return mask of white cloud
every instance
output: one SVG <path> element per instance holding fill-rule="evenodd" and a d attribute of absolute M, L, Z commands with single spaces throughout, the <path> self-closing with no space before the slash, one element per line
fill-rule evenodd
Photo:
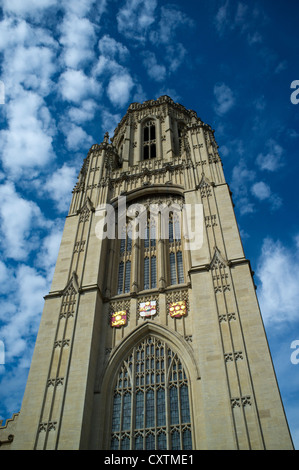
<path fill-rule="evenodd" d="M 80 18 L 73 14 L 70 14 L 65 16 L 60 28 L 61 33 L 60 42 L 63 46 L 62 59 L 65 65 L 70 68 L 76 69 L 82 67 L 94 57 L 94 51 L 93 49 L 96 42 L 96 38 L 94 26 L 87 18 Z"/>
<path fill-rule="evenodd" d="M 29 23 L 22 19 L 18 19 L 9 17 L 5 17 L 0 23 L 0 49 L 8 53 L 8 59 L 10 59 L 14 48 L 21 45 L 25 47 L 34 46 L 42 46 L 40 45 L 56 47 L 57 43 L 48 30 L 40 27 L 30 25 Z"/>
<path fill-rule="evenodd" d="M 272 172 L 277 170 L 284 165 L 283 157 L 284 151 L 280 144 L 279 144 L 273 139 L 269 139 L 266 144 L 266 147 L 268 151 L 266 154 L 259 154 L 256 160 L 257 164 L 261 170 L 267 170 Z"/>
<path fill-rule="evenodd" d="M 117 14 L 117 23 L 119 32 L 125 35 L 126 37 L 140 41 L 144 41 L 147 32 L 150 26 L 154 23 L 155 19 L 155 11 L 157 4 L 157 0 L 126 0 L 125 5 L 121 7 Z"/>
<path fill-rule="evenodd" d="M 115 128 L 116 128 L 122 117 L 120 113 L 113 114 L 107 109 L 102 109 L 101 112 L 102 123 L 101 127 L 103 132 L 103 136 L 107 131 L 111 137 L 113 136 Z"/>
<path fill-rule="evenodd" d="M 0 23 L 0 50 L 6 53 L 8 61 L 4 64 L 9 71 L 8 62 L 10 61 L 16 47 L 21 47 L 46 46 L 55 48 L 57 47 L 57 43 L 48 30 L 38 27 L 34 27 L 22 19 L 17 19 L 9 17 L 5 17 Z"/>
<path fill-rule="evenodd" d="M 183 62 L 186 56 L 187 52 L 183 45 L 180 43 L 178 43 L 174 45 L 168 45 L 166 48 L 166 60 L 168 61 L 169 65 L 169 71 L 171 72 L 175 72 Z"/>
<path fill-rule="evenodd" d="M 216 103 L 214 107 L 215 110 L 218 115 L 222 116 L 225 114 L 234 106 L 235 102 L 235 98 L 232 90 L 227 85 L 223 83 L 219 83 L 214 86 L 214 95 L 216 99 Z"/>
<path fill-rule="evenodd" d="M 93 142 L 93 138 L 89 135 L 86 132 L 83 128 L 75 124 L 71 123 L 63 127 L 66 138 L 66 142 L 68 150 L 76 151 L 81 149 L 85 147 L 87 151 Z"/>
<path fill-rule="evenodd" d="M 36 244 L 39 238 L 39 233 L 40 229 L 44 229 L 49 227 L 49 223 L 45 219 L 36 203 L 25 199 L 17 193 L 12 183 L 6 183 L 0 186 L 0 194 L 1 204 L 0 208 L 2 248 L 7 258 L 11 258 L 15 260 L 26 260 L 32 250 L 36 250 L 38 246 Z"/>
<path fill-rule="evenodd" d="M 156 81 L 160 82 L 165 80 L 166 74 L 166 67 L 163 65 L 158 65 L 156 57 L 154 53 L 149 51 L 147 51 L 143 53 L 144 57 L 143 63 L 145 67 L 150 78 Z"/>
<path fill-rule="evenodd" d="M 3 9 L 5 13 L 12 13 L 18 16 L 31 16 L 57 4 L 57 0 L 3 0 Z"/>
<path fill-rule="evenodd" d="M 107 4 L 107 0 L 71 0 L 73 1 L 65 0 L 60 0 L 60 3 L 63 7 L 66 13 L 75 15 L 80 18 L 82 18 L 89 13 L 94 6 L 97 10 L 101 15 L 105 11 Z"/>
<path fill-rule="evenodd" d="M 280 208 L 282 204 L 282 201 L 280 197 L 275 194 L 273 194 L 271 190 L 269 185 L 268 185 L 262 181 L 258 182 L 257 182 L 251 187 L 251 191 L 254 196 L 261 201 L 268 201 L 270 204 L 271 209 L 276 210 Z"/>
<path fill-rule="evenodd" d="M 29 91 L 22 91 L 5 106 L 8 122 L 8 128 L 1 131 L 0 134 L 2 142 L 2 160 L 4 167 L 14 179 L 19 178 L 22 174 L 29 178 L 35 177 L 34 169 L 43 167 L 55 158 L 52 146 L 52 142 L 55 131 L 55 125 L 48 110 L 42 98 L 36 93 Z"/>
<path fill-rule="evenodd" d="M 265 18 L 263 12 L 257 8 L 259 7 L 249 8 L 247 4 L 239 1 L 237 2 L 226 0 L 224 4 L 220 6 L 215 16 L 214 23 L 219 36 L 223 37 L 225 33 L 234 32 L 234 33 L 238 32 L 242 35 L 245 35 L 248 45 L 252 46 L 263 42 L 263 36 L 259 30 L 263 26 Z"/>
<path fill-rule="evenodd" d="M 234 200 L 236 201 L 241 214 L 242 215 L 254 212 L 254 204 L 249 200 L 248 191 L 248 185 L 254 181 L 255 177 L 255 171 L 248 169 L 244 159 L 240 159 L 237 165 L 233 169 L 231 182 L 230 186 L 233 193 Z"/>
<path fill-rule="evenodd" d="M 54 84 L 51 78 L 57 69 L 55 61 L 54 51 L 47 47 L 43 46 L 40 47 L 34 46 L 27 47 L 19 46 L 14 50 L 12 57 L 10 57 L 8 71 L 9 69 L 9 79 L 6 73 L 5 79 L 6 89 L 9 84 L 15 88 L 17 83 L 21 84 L 27 89 L 35 91 L 44 96 L 48 95 L 54 89 Z"/>
<path fill-rule="evenodd" d="M 75 123 L 76 124 L 82 124 L 93 119 L 94 117 L 95 112 L 98 106 L 97 102 L 96 101 L 91 99 L 87 99 L 87 100 L 82 101 L 78 107 L 70 107 L 68 110 L 68 115 L 71 121 Z"/>
<path fill-rule="evenodd" d="M 109 98 L 112 104 L 116 106 L 124 106 L 129 101 L 130 97 L 131 91 L 134 85 L 134 83 L 129 73 L 125 72 L 119 75 L 113 75 L 110 80 L 108 85 L 107 92 Z"/>
<path fill-rule="evenodd" d="M 258 296 L 262 314 L 266 324 L 283 327 L 286 322 L 293 322 L 298 321 L 299 315 L 299 247 L 297 242 L 291 247 L 286 247 L 279 241 L 273 241 L 270 237 L 264 240 L 256 274 L 260 281 L 260 286 L 258 289 Z"/>
<path fill-rule="evenodd" d="M 125 70 L 123 66 L 119 64 L 113 59 L 106 57 L 102 54 L 93 68 L 93 75 L 97 77 L 97 76 L 108 75 L 119 73 L 120 73 L 124 70 Z"/>
<path fill-rule="evenodd" d="M 274 72 L 276 74 L 277 74 L 283 71 L 287 68 L 288 65 L 286 60 L 282 60 L 284 61 L 279 62 Z"/>
<path fill-rule="evenodd" d="M 263 39 L 262 38 L 261 34 L 258 32 L 256 31 L 252 33 L 248 33 L 247 38 L 248 44 L 251 45 L 257 44 L 262 42 Z"/>
<path fill-rule="evenodd" d="M 43 188 L 44 192 L 55 201 L 57 206 L 58 210 L 62 212 L 68 210 L 70 203 L 70 196 L 76 182 L 77 173 L 77 169 L 73 166 L 69 166 L 65 164 L 53 173 L 47 180 Z"/>
<path fill-rule="evenodd" d="M 98 96 L 101 92 L 101 85 L 92 77 L 88 77 L 83 71 L 79 70 L 68 69 L 60 75 L 58 86 L 61 94 L 64 99 L 68 101 L 72 102 L 76 104 L 80 104 L 82 100 L 90 99 L 91 96 Z"/>
<path fill-rule="evenodd" d="M 157 45 L 161 44 L 168 45 L 174 44 L 173 43 L 177 29 L 183 26 L 185 27 L 189 27 L 193 26 L 193 22 L 187 15 L 176 8 L 172 6 L 161 6 L 161 17 L 158 26 L 157 30 L 153 29 L 150 33 L 150 38 L 151 42 Z"/>
<path fill-rule="evenodd" d="M 269 186 L 265 183 L 261 181 L 256 183 L 252 186 L 251 190 L 254 196 L 256 196 L 259 200 L 263 200 L 268 199 L 271 195 L 271 190 Z"/>
<path fill-rule="evenodd" d="M 219 9 L 215 17 L 215 25 L 217 30 L 219 34 L 222 34 L 225 30 L 229 23 L 228 15 L 229 1 L 230 0 L 227 0 Z"/>
<path fill-rule="evenodd" d="M 35 264 L 39 268 L 43 270 L 46 274 L 46 278 L 50 281 L 52 280 L 57 259 L 59 249 L 62 237 L 63 228 L 64 224 L 64 219 L 58 219 L 53 226 L 46 237 L 44 237 L 40 246 L 39 251 L 37 255 Z"/>
<path fill-rule="evenodd" d="M 21 265 L 17 267 L 14 280 L 15 284 L 14 301 L 14 307 L 10 306 L 11 314 L 2 319 L 2 326 L 0 330 L 0 336 L 3 338 L 5 346 L 5 360 L 9 363 L 13 358 L 23 356 L 28 354 L 28 350 L 27 343 L 31 337 L 36 335 L 44 302 L 43 296 L 49 291 L 49 281 L 35 269 L 25 265 Z M 5 308 L 5 301 L 3 301 L 4 306 Z"/>
<path fill-rule="evenodd" d="M 121 62 L 126 60 L 127 59 L 129 55 L 129 51 L 126 46 L 121 43 L 117 41 L 113 38 L 106 34 L 99 40 L 98 45 L 99 50 L 103 56 L 104 56 L 111 59 L 119 59 Z"/>

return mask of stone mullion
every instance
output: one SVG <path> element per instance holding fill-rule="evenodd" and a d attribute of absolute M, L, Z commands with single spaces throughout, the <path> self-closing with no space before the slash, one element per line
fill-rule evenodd
<path fill-rule="evenodd" d="M 86 181 L 87 181 L 87 188 L 91 187 L 90 188 L 90 196 L 89 196 L 91 201 L 93 200 L 92 195 L 93 197 L 93 190 L 97 185 L 95 184 L 95 180 L 97 169 L 98 157 L 96 153 L 95 153 L 91 156 L 90 161 L 89 167 L 88 169 L 88 173 Z"/>
<path fill-rule="evenodd" d="M 60 411 L 60 415 L 58 420 L 57 433 L 55 448 L 56 450 L 58 446 L 62 419 L 63 413 L 63 409 L 67 387 L 69 372 L 72 355 L 72 349 L 73 351 L 75 333 L 76 329 L 76 325 L 79 307 L 80 299 L 80 295 L 79 293 L 75 296 L 77 297 L 76 302 L 76 309 L 74 313 L 73 320 L 72 331 L 71 336 L 70 345 L 68 353 L 68 359 L 66 365 L 65 379 L 64 382 L 63 394 L 61 402 Z"/>
<path fill-rule="evenodd" d="M 83 259 L 82 263 L 81 276 L 79 281 L 79 285 L 81 289 L 82 287 L 85 268 L 88 250 L 88 247 L 90 238 L 91 228 L 93 221 L 93 216 L 94 210 L 95 209 L 91 208 L 89 209 L 90 213 L 89 214 L 86 238 L 86 242 L 85 247 L 83 254 Z M 82 238 L 85 231 L 86 226 L 86 222 L 83 222 L 82 231 Z M 78 262 L 79 260 L 79 254 L 81 253 L 78 253 Z M 79 273 L 78 276 L 79 278 Z"/>
<path fill-rule="evenodd" d="M 44 422 L 43 416 L 46 405 L 46 402 L 49 395 L 49 381 L 52 377 L 52 371 L 55 353 L 56 348 L 55 345 L 57 342 L 61 323 L 65 318 L 65 322 L 63 330 L 63 334 L 61 340 L 62 341 L 58 359 L 58 363 L 56 369 L 55 379 L 55 383 L 48 416 L 47 423 L 51 422 L 56 392 L 56 380 L 59 376 L 60 367 L 63 350 L 63 341 L 66 340 L 66 335 L 65 335 L 67 327 L 69 309 L 66 313 L 65 317 L 60 315 L 63 309 L 63 304 L 67 295 L 70 295 L 71 300 L 73 298 L 73 294 L 66 294 L 62 296 L 59 318 L 57 324 L 54 341 L 51 354 L 51 358 L 48 373 L 45 389 L 43 402 L 40 417 L 40 423 Z M 48 437 L 48 434 L 50 430 L 48 426 L 47 426 L 45 431 L 46 433 L 43 445 L 43 448 L 46 449 Z M 40 439 L 39 430 L 37 432 L 35 444 L 34 448 L 36 449 L 38 447 L 38 443 Z M 72 306 L 72 302 L 69 301 L 70 306 Z M 64 387 L 66 385 L 64 382 Z"/>
<path fill-rule="evenodd" d="M 82 245 L 85 228 L 85 221 L 84 221 L 80 224 L 78 224 L 78 228 L 75 240 L 74 250 L 75 252 L 75 247 L 77 242 L 78 244 L 78 251 L 75 255 L 73 252 L 73 261 L 75 260 L 74 264 L 75 264 L 74 268 L 71 270 L 74 271 L 78 274 L 78 270 L 80 255 L 80 248 Z M 79 231 L 79 226 L 82 229 L 80 230 Z M 85 254 L 86 252 L 86 248 L 88 247 L 85 247 Z M 85 238 L 88 240 L 88 237 Z"/>
<path fill-rule="evenodd" d="M 201 149 L 203 145 L 200 141 L 199 134 L 200 136 L 200 129 L 196 129 L 195 132 L 196 140 L 196 144 L 198 149 L 199 161 L 202 168 L 203 166 L 203 162 Z"/>
<path fill-rule="evenodd" d="M 131 388 L 131 413 L 130 434 L 130 449 L 132 450 L 134 447 L 134 431 L 135 427 L 136 409 L 136 398 L 135 400 L 136 394 L 136 350 L 134 347 L 132 354 L 132 368 L 131 383 L 132 381 Z"/>
<path fill-rule="evenodd" d="M 137 294 L 138 291 L 140 286 L 139 287 L 138 279 L 140 279 L 139 273 L 140 261 L 140 246 L 141 240 L 140 242 L 140 237 L 136 237 L 132 232 L 132 244 L 131 269 L 130 290 L 131 294 Z M 124 281 L 125 279 L 125 271 L 124 273 Z M 124 267 L 124 272 L 125 270 L 125 265 Z M 135 228 L 134 226 L 133 231 Z"/>
<path fill-rule="evenodd" d="M 53 363 L 53 361 L 55 353 L 55 343 L 57 340 L 60 324 L 60 320 L 58 320 L 55 333 L 54 341 L 51 353 L 51 357 L 47 376 L 47 380 L 44 393 L 42 405 L 40 414 L 39 425 L 40 427 L 43 421 L 43 419 L 44 409 L 46 405 L 46 402 L 48 394 L 48 385 L 47 387 L 48 382 L 51 377 L 51 371 Z M 38 428 L 37 431 L 35 439 L 34 450 L 38 449 L 38 444 L 40 440 L 40 432 Z M 63 295 L 62 297 L 61 304 L 62 307 L 62 304 L 63 300 Z M 61 312 L 61 307 L 60 306 L 60 310 Z"/>
<path fill-rule="evenodd" d="M 166 285 L 167 271 L 166 273 L 167 263 L 164 262 L 165 258 L 166 240 L 162 238 L 161 233 L 162 223 L 162 216 L 161 212 L 159 212 L 158 217 L 158 222 L 156 225 L 157 231 L 156 236 L 157 252 L 157 256 L 158 286 L 159 290 L 164 291 Z"/>
<path fill-rule="evenodd" d="M 182 425 L 181 406 L 181 395 L 179 379 L 179 372 L 178 361 L 177 359 L 176 364 L 177 379 L 176 382 L 178 403 L 179 419 L 179 426 L 180 440 L 180 444 L 182 450 L 183 448 L 183 440 Z"/>
<path fill-rule="evenodd" d="M 208 151 L 206 137 L 206 133 L 204 127 L 205 126 L 201 126 L 201 129 L 203 137 L 203 146 L 206 157 L 207 162 L 208 160 L 209 153 Z"/>
<path fill-rule="evenodd" d="M 210 237 L 205 222 L 205 218 L 208 214 L 209 217 L 211 214 L 209 201 L 209 197 L 206 190 L 206 195 L 204 198 L 202 193 L 201 195 L 201 202 L 203 206 L 203 216 L 204 226 L 206 233 L 206 239 L 207 239 L 209 255 L 210 259 L 212 258 L 212 253 L 211 248 Z"/>
<path fill-rule="evenodd" d="M 155 121 L 156 133 L 155 146 L 156 144 L 157 159 L 161 159 L 163 154 L 162 151 L 162 140 L 161 136 L 162 132 L 161 126 L 161 122 L 159 118 L 156 118 Z"/>
<path fill-rule="evenodd" d="M 216 247 L 217 246 L 215 230 L 214 229 L 213 224 L 211 224 L 212 234 L 212 238 L 214 242 L 214 247 Z M 210 221 L 212 218 L 212 213 L 210 201 L 208 196 L 207 198 L 208 212 L 208 216 L 210 217 Z M 215 195 L 213 191 L 213 196 L 215 202 Z M 207 229 L 207 236 L 209 231 Z"/>
<path fill-rule="evenodd" d="M 237 301 L 233 279 L 230 272 L 230 280 L 235 303 L 236 313 L 238 320 L 238 327 L 242 345 L 244 365 L 246 365 L 246 369 L 248 373 L 248 379 L 250 388 L 250 392 L 251 406 L 253 407 L 258 417 L 257 409 L 257 405 L 255 397 L 254 388 L 251 375 L 250 366 L 248 362 L 246 350 L 246 345 L 242 327 L 240 314 L 238 306 Z M 261 425 L 259 418 L 258 419 L 259 427 L 259 431 L 260 435 L 259 436 L 262 442 L 263 448 L 265 448 L 265 445 Z M 244 419 L 246 419 L 245 411 L 243 411 L 244 415 Z M 242 394 L 240 394 L 240 398 L 242 399 Z M 246 422 L 247 424 L 247 419 Z M 249 430 L 248 433 L 249 435 Z"/>
<path fill-rule="evenodd" d="M 73 247 L 72 253 L 72 257 L 70 263 L 68 274 L 68 279 L 70 279 L 73 271 L 74 271 L 73 264 L 74 264 L 75 252 L 76 242 L 78 241 L 78 237 L 79 229 L 81 224 L 84 224 L 84 222 L 80 222 L 80 212 L 77 217 L 77 224 Z"/>
<path fill-rule="evenodd" d="M 229 400 L 231 400 L 232 396 L 231 388 L 227 367 L 224 357 L 225 351 L 224 344 L 224 340 L 222 327 L 220 323 L 220 318 L 222 318 L 224 314 L 220 314 L 219 305 L 218 299 L 217 298 L 219 294 L 215 291 L 215 301 L 217 316 L 218 318 L 219 330 L 221 346 L 223 358 L 223 363 L 225 372 L 227 388 L 228 392 Z M 232 409 L 231 411 L 233 425 L 235 433 L 235 436 L 237 448 L 239 451 L 239 444 L 236 424 L 235 417 Z M 217 274 L 217 270 L 215 268 L 214 273 Z M 214 285 L 213 279 L 212 281 L 212 285 Z M 213 276 L 213 269 L 211 272 Z M 226 319 L 227 317 L 227 311 L 226 313 Z"/>
<path fill-rule="evenodd" d="M 99 204 L 101 189 L 102 191 L 102 183 L 101 185 L 103 175 L 104 165 L 104 157 L 103 155 L 105 151 L 103 150 L 101 150 L 101 152 L 97 154 L 96 164 L 98 165 L 99 162 L 99 174 L 96 182 L 97 186 L 97 189 L 95 201 L 95 207 Z M 99 161 L 100 159 L 100 163 Z"/>
<path fill-rule="evenodd" d="M 114 288 L 113 284 L 113 267 L 118 265 L 116 262 L 116 248 L 118 244 L 117 239 L 113 239 L 109 241 L 110 243 L 108 253 L 108 258 L 110 261 L 108 265 L 107 279 L 105 293 L 105 298 L 110 298 Z M 117 269 L 117 273 L 118 275 L 118 271 Z"/>
<path fill-rule="evenodd" d="M 215 184 L 213 187 L 213 195 L 215 203 L 216 213 L 216 217 L 218 221 L 219 225 L 219 228 L 218 233 L 220 233 L 220 235 L 224 252 L 224 254 L 225 258 L 229 261 L 227 257 L 226 246 L 223 233 L 221 222 L 221 219 L 219 215 L 219 210 L 218 206 L 217 201 L 215 190 Z"/>
<path fill-rule="evenodd" d="M 211 270 L 211 274 L 213 278 L 213 282 L 215 294 L 215 301 L 218 318 L 219 331 L 223 358 L 223 364 L 225 372 L 227 388 L 230 402 L 231 403 L 233 398 L 232 389 L 233 385 L 231 382 L 231 375 L 228 369 L 228 365 L 225 359 L 225 355 L 226 351 L 225 346 L 225 334 L 224 328 L 219 319 L 225 317 L 229 324 L 229 313 L 226 294 L 227 285 L 223 279 L 223 275 L 225 276 L 227 267 L 219 260 L 216 260 L 212 269 Z M 236 444 L 238 449 L 242 446 L 238 432 L 237 418 L 232 407 L 231 408 L 231 413 L 235 434 Z M 234 351 L 232 336 L 230 333 L 230 324 L 229 327 L 229 337 L 232 350 Z M 240 395 L 241 397 L 241 393 L 239 385 L 239 380 L 237 370 L 235 370 L 235 375 L 238 384 Z M 222 265 L 223 271 L 222 273 L 221 267 Z M 246 433 L 247 429 L 245 429 Z"/>
<path fill-rule="evenodd" d="M 170 370 L 168 366 L 168 349 L 166 345 L 166 343 L 165 342 L 163 346 L 164 348 L 164 368 L 165 372 L 164 376 L 165 390 L 165 399 L 166 427 L 166 431 L 167 449 L 170 449 L 171 444 L 170 425 L 170 412 L 169 391 L 169 370 Z"/>
<path fill-rule="evenodd" d="M 242 403 L 242 388 L 238 369 L 235 358 L 233 358 L 234 370 L 234 374 L 237 382 L 237 386 L 239 393 L 240 400 Z M 250 450 L 251 446 L 249 432 L 246 418 L 244 408 L 241 402 L 241 406 L 243 425 L 245 429 L 247 443 Z M 230 322 L 228 322 L 229 335 L 231 344 L 231 350 L 234 356 L 235 349 L 233 335 L 231 328 Z M 223 293 L 222 293 L 225 306 L 226 316 L 229 312 L 227 300 L 227 293 L 222 289 Z M 225 360 L 225 366 L 227 370 L 229 364 Z M 234 396 L 230 396 L 231 400 L 233 400 Z M 232 409 L 232 413 L 235 414 L 233 407 Z M 229 379 L 229 374 L 227 373 L 228 381 Z M 238 432 L 237 429 L 236 427 L 236 432 Z M 231 282 L 231 275 L 230 280 Z M 225 353 L 225 351 L 222 352 Z M 230 268 L 225 268 L 228 269 Z"/>
<path fill-rule="evenodd" d="M 212 145 L 211 136 L 211 132 L 209 131 L 207 131 L 207 138 L 208 142 L 207 149 L 207 161 L 209 165 L 211 179 L 215 184 L 217 181 L 217 179 L 214 165 L 213 160 L 214 154 L 214 150 Z"/>
<path fill-rule="evenodd" d="M 55 382 L 50 410 L 49 413 L 48 422 L 52 421 L 56 395 L 57 387 L 56 382 L 57 384 L 57 378 L 59 377 L 62 360 L 62 356 L 65 350 L 61 345 L 60 349 L 57 367 L 56 369 Z M 68 312 L 65 318 L 62 318 L 59 320 L 60 322 L 64 320 L 64 325 L 62 337 L 62 342 L 67 339 L 66 338 L 66 334 L 68 323 L 69 317 Z M 44 451 L 45 449 L 46 451 L 49 432 L 47 429 L 44 444 Z M 73 296 L 71 295 L 70 295 L 70 296 L 69 303 Z M 55 342 L 54 344 L 54 349 L 55 347 Z M 64 386 L 66 385 L 64 382 Z"/>

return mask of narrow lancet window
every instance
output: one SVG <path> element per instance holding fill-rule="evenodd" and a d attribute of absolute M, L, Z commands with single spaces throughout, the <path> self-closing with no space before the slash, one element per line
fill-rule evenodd
<path fill-rule="evenodd" d="M 144 124 L 143 129 L 143 159 L 146 160 L 151 159 L 156 157 L 156 131 L 155 122 L 153 121 L 148 121 Z"/>

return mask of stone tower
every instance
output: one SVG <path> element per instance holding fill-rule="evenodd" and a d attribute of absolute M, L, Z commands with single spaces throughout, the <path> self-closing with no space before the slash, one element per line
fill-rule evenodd
<path fill-rule="evenodd" d="M 257 301 L 250 263 L 244 254 L 234 212 L 230 191 L 225 179 L 213 132 L 196 114 L 164 95 L 160 99 L 130 105 L 110 141 L 107 133 L 102 143 L 93 145 L 83 163 L 73 195 L 65 225 L 51 290 L 47 295 L 22 407 L 9 445 L 13 449 L 170 449 L 293 449 Z"/>

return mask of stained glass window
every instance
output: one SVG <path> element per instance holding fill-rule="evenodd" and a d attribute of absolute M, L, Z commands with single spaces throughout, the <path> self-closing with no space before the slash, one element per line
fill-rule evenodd
<path fill-rule="evenodd" d="M 192 440 L 189 399 L 188 382 L 184 368 L 179 358 L 166 343 L 155 337 L 151 336 L 146 338 L 134 347 L 128 358 L 124 361 L 120 368 L 114 390 L 111 430 L 111 450 L 123 449 L 150 450 L 192 449 Z"/>

